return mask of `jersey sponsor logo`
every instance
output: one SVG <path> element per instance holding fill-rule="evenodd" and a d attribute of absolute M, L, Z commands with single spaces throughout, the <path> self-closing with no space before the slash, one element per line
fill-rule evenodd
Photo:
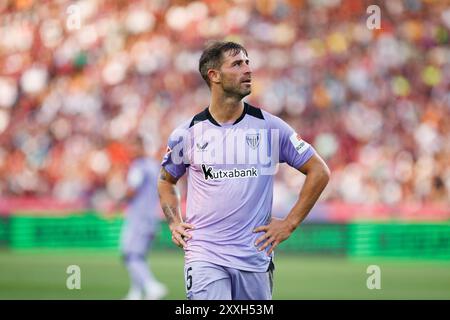
<path fill-rule="evenodd" d="M 310 145 L 305 141 L 301 139 L 301 136 L 296 133 L 294 133 L 290 136 L 290 140 L 292 144 L 299 154 L 301 154 L 305 152 L 309 147 Z"/>
<path fill-rule="evenodd" d="M 257 134 L 246 134 L 246 141 L 247 145 L 249 145 L 252 149 L 256 149 L 259 145 L 261 137 L 259 133 L 255 133 Z"/>
<path fill-rule="evenodd" d="M 235 168 L 230 170 L 224 170 L 220 169 L 218 170 L 214 170 L 213 167 L 210 167 L 204 164 L 201 165 L 205 181 L 206 180 L 231 179 L 238 178 L 250 178 L 258 176 L 258 171 L 254 166 L 249 169 L 239 169 Z"/>

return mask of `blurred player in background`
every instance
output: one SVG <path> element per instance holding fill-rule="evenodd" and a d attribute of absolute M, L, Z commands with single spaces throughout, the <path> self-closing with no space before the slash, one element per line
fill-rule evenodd
<path fill-rule="evenodd" d="M 211 98 L 209 106 L 173 132 L 169 140 L 167 153 L 163 161 L 158 187 L 162 207 L 172 233 L 172 242 L 185 249 L 185 280 L 188 299 L 241 300 L 267 300 L 272 298 L 273 250 L 278 244 L 287 239 L 306 217 L 328 182 L 330 173 L 328 167 L 314 149 L 305 141 L 282 119 L 242 101 L 251 91 L 252 74 L 246 49 L 235 42 L 213 42 L 203 52 L 200 58 L 199 71 L 211 90 Z M 271 166 L 284 161 L 307 176 L 297 202 L 285 219 L 272 218 L 273 183 L 275 171 L 267 173 L 266 163 L 234 160 L 225 162 L 217 156 L 214 162 L 201 156 L 211 153 L 227 155 L 227 159 L 242 159 L 241 154 L 247 154 L 253 150 L 261 150 L 263 145 L 269 146 L 273 156 Z M 189 169 L 187 199 L 186 222 L 182 219 L 175 183 Z M 231 149 L 224 140 L 237 134 L 237 143 Z M 184 161 L 179 162 L 181 153 Z"/>
<path fill-rule="evenodd" d="M 146 154 L 143 139 L 137 136 L 131 143 L 135 158 L 130 167 L 127 177 L 127 181 L 128 187 L 125 199 L 127 203 L 126 214 L 121 236 L 121 252 L 130 277 L 131 285 L 128 293 L 125 299 L 132 300 L 142 299 L 155 300 L 163 298 L 167 293 L 166 287 L 155 278 L 146 260 L 153 239 L 158 225 L 157 209 L 158 205 L 157 182 L 157 175 L 159 171 L 159 164 Z"/>

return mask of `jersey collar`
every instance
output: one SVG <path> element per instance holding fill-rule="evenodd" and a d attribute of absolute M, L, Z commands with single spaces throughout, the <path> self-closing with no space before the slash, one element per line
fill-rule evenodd
<path fill-rule="evenodd" d="M 208 120 L 215 125 L 221 127 L 221 125 L 214 119 L 209 111 L 209 107 L 208 107 L 205 109 L 205 113 Z M 242 113 L 239 118 L 235 120 L 235 122 L 231 125 L 234 125 L 238 123 L 244 118 L 247 113 L 248 109 L 248 105 L 245 101 L 244 103 L 244 109 Z"/>

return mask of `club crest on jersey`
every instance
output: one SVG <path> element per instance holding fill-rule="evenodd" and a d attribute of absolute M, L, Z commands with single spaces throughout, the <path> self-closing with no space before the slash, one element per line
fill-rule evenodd
<path fill-rule="evenodd" d="M 254 149 L 258 148 L 260 141 L 260 133 L 255 133 L 257 134 L 247 134 L 246 137 L 246 141 L 247 145 L 248 145 L 253 149 Z"/>

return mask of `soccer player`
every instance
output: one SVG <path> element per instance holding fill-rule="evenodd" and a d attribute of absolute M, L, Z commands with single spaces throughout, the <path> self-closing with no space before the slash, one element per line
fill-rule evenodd
<path fill-rule="evenodd" d="M 125 264 L 129 274 L 131 282 L 129 291 L 125 299 L 132 300 L 146 299 L 151 300 L 157 300 L 163 298 L 167 293 L 167 288 L 155 278 L 146 260 L 147 255 L 150 249 L 152 240 L 157 229 L 158 223 L 157 211 L 158 205 L 157 180 L 160 164 L 146 155 L 143 140 L 139 137 L 131 142 L 132 149 L 136 157 L 130 167 L 127 177 L 128 190 L 126 196 L 123 200 L 128 204 L 121 236 L 121 250 Z"/>
<path fill-rule="evenodd" d="M 163 160 L 158 183 L 160 202 L 172 233 L 172 241 L 185 250 L 185 285 L 188 299 L 253 300 L 268 300 L 272 298 L 273 252 L 277 245 L 288 238 L 306 217 L 329 181 L 330 170 L 313 148 L 283 120 L 243 101 L 251 92 L 252 73 L 246 49 L 237 43 L 216 41 L 206 47 L 199 60 L 199 72 L 211 90 L 210 105 L 171 133 L 168 144 L 168 150 Z M 297 202 L 285 219 L 276 219 L 271 217 L 275 168 L 278 162 L 287 164 L 299 170 L 306 178 Z M 182 218 L 176 182 L 187 170 L 188 174 L 186 222 Z M 265 161 L 263 149 L 268 151 L 270 161 Z"/>

